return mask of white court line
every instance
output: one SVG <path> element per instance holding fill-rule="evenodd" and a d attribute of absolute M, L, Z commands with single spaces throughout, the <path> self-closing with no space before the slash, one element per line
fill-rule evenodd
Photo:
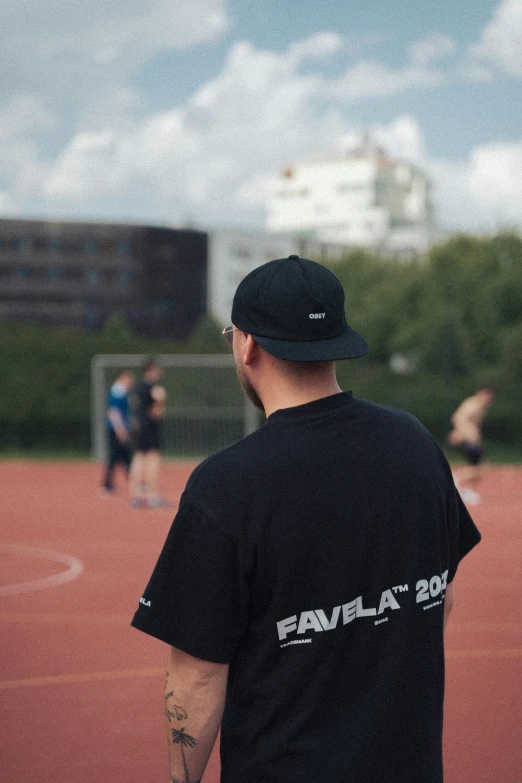
<path fill-rule="evenodd" d="M 10 554 L 16 554 L 31 557 L 38 557 L 65 564 L 69 567 L 65 571 L 46 577 L 30 581 L 8 585 L 0 585 L 0 597 L 42 590 L 69 582 L 79 577 L 84 569 L 82 562 L 71 555 L 55 551 L 18 544 L 0 544 L 0 551 Z"/>

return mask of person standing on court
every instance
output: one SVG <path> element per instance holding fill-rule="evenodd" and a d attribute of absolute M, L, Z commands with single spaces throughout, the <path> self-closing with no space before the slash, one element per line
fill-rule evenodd
<path fill-rule="evenodd" d="M 129 393 L 135 383 L 135 377 L 131 370 L 125 369 L 119 375 L 110 388 L 107 399 L 106 422 L 108 453 L 101 491 L 105 494 L 111 494 L 115 492 L 113 473 L 117 464 L 122 464 L 128 475 L 132 459 L 131 437 L 129 419 Z"/>
<path fill-rule="evenodd" d="M 442 783 L 442 717 L 444 682 L 444 628 L 454 600 L 454 579 L 460 561 L 481 538 L 455 487 L 447 460 L 425 428 L 411 415 L 362 400 L 339 388 L 334 361 L 363 356 L 369 345 L 345 320 L 343 286 L 329 270 L 312 261 L 293 256 L 259 266 L 241 282 L 234 297 L 231 326 L 225 332 L 232 344 L 239 380 L 247 396 L 266 413 L 267 422 L 254 433 L 203 461 L 188 480 L 177 515 L 131 624 L 170 645 L 164 700 L 172 783 L 200 781 L 217 733 L 221 727 L 222 783 L 317 783 Z"/>
<path fill-rule="evenodd" d="M 476 490 L 482 475 L 482 460 L 483 456 L 482 443 L 482 423 L 487 410 L 494 400 L 494 392 L 490 387 L 484 386 L 477 389 L 474 395 L 463 400 L 451 417 L 453 427 L 448 437 L 449 444 L 462 451 L 467 459 L 468 465 L 458 471 L 459 488 L 464 502 L 470 505 L 479 505 L 481 497 Z"/>
<path fill-rule="evenodd" d="M 167 395 L 165 388 L 160 384 L 164 371 L 158 361 L 152 359 L 144 366 L 142 379 L 136 386 L 134 397 L 135 403 L 135 450 L 130 473 L 131 495 L 131 505 L 136 508 L 143 507 L 159 508 L 167 505 L 159 493 L 159 475 L 163 442 L 163 421 L 166 409 Z"/>

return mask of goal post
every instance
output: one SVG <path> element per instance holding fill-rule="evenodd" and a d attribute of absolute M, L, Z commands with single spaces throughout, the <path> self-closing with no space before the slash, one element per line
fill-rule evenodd
<path fill-rule="evenodd" d="M 260 423 L 259 413 L 243 393 L 237 379 L 234 357 L 228 354 L 174 355 L 154 355 L 165 372 L 161 382 L 167 390 L 167 406 L 164 423 L 165 441 L 165 457 L 170 458 L 201 458 L 255 431 Z M 108 390 L 121 371 L 127 368 L 136 371 L 137 378 L 150 355 L 138 354 L 98 354 L 91 359 L 91 455 L 93 459 L 103 461 L 107 453 L 105 417 Z"/>

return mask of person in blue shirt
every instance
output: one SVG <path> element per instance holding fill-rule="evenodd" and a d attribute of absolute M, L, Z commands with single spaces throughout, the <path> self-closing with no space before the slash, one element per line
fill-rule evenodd
<path fill-rule="evenodd" d="M 113 493 L 115 489 L 113 479 L 114 469 L 118 463 L 122 464 L 128 475 L 132 459 L 131 435 L 130 428 L 129 393 L 135 382 L 135 377 L 131 370 L 125 369 L 120 374 L 109 390 L 107 400 L 106 424 L 108 443 L 108 457 L 101 490 L 104 493 Z"/>

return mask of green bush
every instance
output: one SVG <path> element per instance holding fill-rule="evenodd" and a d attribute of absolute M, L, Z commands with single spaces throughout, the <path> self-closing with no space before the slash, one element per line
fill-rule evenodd
<path fill-rule="evenodd" d="M 211 352 L 226 350 L 219 328 L 210 318 L 205 318 L 195 331 L 192 339 L 184 343 L 146 338 L 134 334 L 121 316 L 116 315 L 108 320 L 104 328 L 98 334 L 78 330 L 9 323 L 0 323 L 0 415 L 1 447 L 3 451 L 64 450 L 88 454 L 90 445 L 90 364 L 92 356 L 102 353 L 140 353 L 151 355 L 166 353 L 205 353 L 205 345 L 209 343 Z"/>

